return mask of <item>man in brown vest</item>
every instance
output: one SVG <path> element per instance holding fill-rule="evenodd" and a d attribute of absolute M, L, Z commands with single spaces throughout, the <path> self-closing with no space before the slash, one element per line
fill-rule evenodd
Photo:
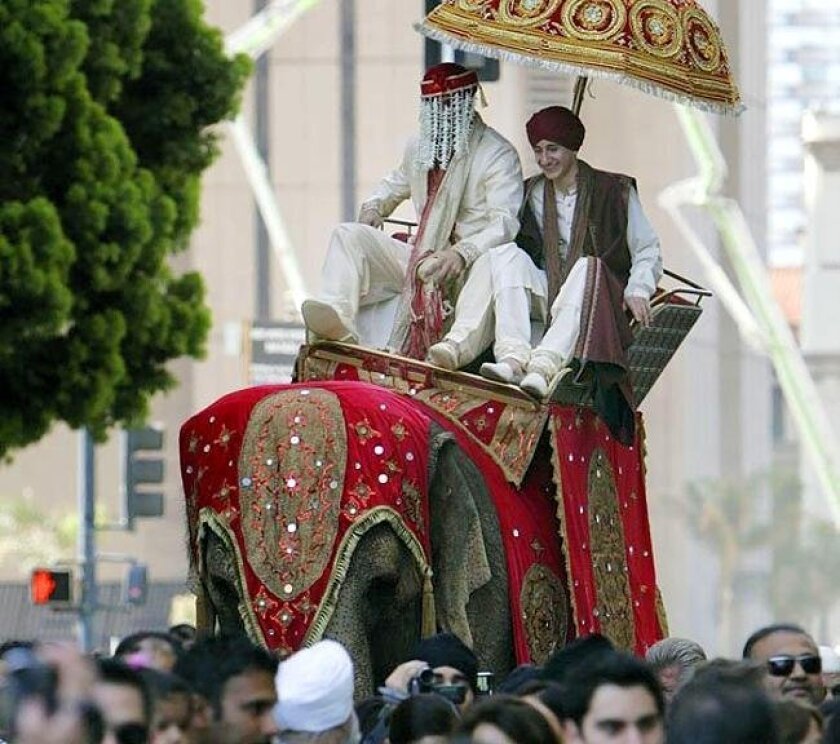
<path fill-rule="evenodd" d="M 650 300 L 663 270 L 659 241 L 642 210 L 633 178 L 598 170 L 577 158 L 586 132 L 580 119 L 566 107 L 552 106 L 534 114 L 525 127 L 541 173 L 526 181 L 517 251 L 498 249 L 490 289 L 466 283 L 460 298 L 491 297 L 490 310 L 495 314 L 497 362 L 482 365 L 482 375 L 502 382 L 519 384 L 524 390 L 543 400 L 561 371 L 573 364 L 579 378 L 591 384 L 595 407 L 619 439 L 631 442 L 634 426 L 632 391 L 627 374 L 626 351 L 632 339 L 625 309 L 640 323 L 650 322 Z M 530 349 L 530 317 L 551 319 L 538 347 Z M 443 344 L 458 336 L 460 324 L 478 322 L 471 314 L 460 299 L 454 324 Z M 429 355 L 434 362 L 447 356 L 433 345 Z M 504 326 L 505 337 L 500 344 L 500 325 Z"/>

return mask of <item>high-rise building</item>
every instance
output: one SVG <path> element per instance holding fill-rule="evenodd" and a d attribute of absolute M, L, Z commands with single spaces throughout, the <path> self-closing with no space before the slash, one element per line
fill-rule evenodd
<path fill-rule="evenodd" d="M 769 181 L 768 238 L 768 259 L 775 264 L 797 264 L 801 262 L 803 233 L 806 227 L 803 182 L 804 153 L 801 133 L 803 113 L 809 109 L 820 110 L 840 105 L 840 0 L 771 0 L 769 14 L 767 135 Z"/>

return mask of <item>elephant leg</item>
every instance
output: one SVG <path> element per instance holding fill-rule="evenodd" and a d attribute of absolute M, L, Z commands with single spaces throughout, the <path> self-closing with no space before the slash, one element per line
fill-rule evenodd
<path fill-rule="evenodd" d="M 442 444 L 438 453 L 435 473 L 430 493 L 431 533 L 435 579 L 435 595 L 439 627 L 457 635 L 475 650 L 482 667 L 502 676 L 514 666 L 514 660 L 507 578 L 507 568 L 500 529 L 495 509 L 480 472 L 455 442 L 450 439 Z"/>
<path fill-rule="evenodd" d="M 240 604 L 242 600 L 238 592 L 234 558 L 225 544 L 216 534 L 208 530 L 203 546 L 206 575 L 204 582 L 207 595 L 221 633 L 231 635 L 247 635 L 239 610 Z M 215 630 L 210 628 L 210 634 Z"/>
<path fill-rule="evenodd" d="M 420 638 L 420 618 L 422 595 L 422 585 L 416 564 L 410 552 L 387 524 L 380 524 L 373 527 L 364 535 L 355 551 L 339 594 L 337 606 L 323 634 L 340 642 L 346 646 L 354 659 L 357 697 L 364 697 L 373 693 L 397 664 L 404 662 Z"/>

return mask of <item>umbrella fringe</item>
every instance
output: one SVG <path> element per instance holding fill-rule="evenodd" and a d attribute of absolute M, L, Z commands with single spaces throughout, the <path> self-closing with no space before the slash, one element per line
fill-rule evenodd
<path fill-rule="evenodd" d="M 644 81 L 629 75 L 614 71 L 594 69 L 554 60 L 540 59 L 528 55 L 501 49 L 488 45 L 466 40 L 424 23 L 417 23 L 413 26 L 419 33 L 441 43 L 456 47 L 466 52 L 517 63 L 532 67 L 568 74 L 608 80 L 633 87 L 645 93 L 673 102 L 691 106 L 709 113 L 726 114 L 737 116 L 747 108 L 742 104 L 719 103 L 695 98 L 688 94 L 681 94 L 648 81 Z"/>

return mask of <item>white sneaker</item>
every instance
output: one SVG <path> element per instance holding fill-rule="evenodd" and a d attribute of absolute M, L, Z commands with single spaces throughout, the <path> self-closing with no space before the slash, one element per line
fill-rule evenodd
<path fill-rule="evenodd" d="M 480 368 L 480 374 L 485 378 L 507 384 L 518 384 L 522 379 L 524 373 L 520 370 L 516 370 L 508 363 L 503 361 L 492 363 L 483 363 Z"/>
<path fill-rule="evenodd" d="M 520 388 L 529 394 L 541 400 L 545 399 L 548 395 L 548 382 L 539 372 L 528 372 L 519 384 Z"/>
<path fill-rule="evenodd" d="M 307 330 L 319 337 L 324 339 L 349 343 L 358 343 L 358 338 L 349 327 L 349 325 L 330 304 L 311 299 L 303 302 L 301 311 Z"/>
<path fill-rule="evenodd" d="M 431 346 L 428 351 L 427 356 L 427 360 L 434 365 L 444 369 L 454 371 L 459 368 L 459 356 L 457 347 L 450 341 L 443 340 Z"/>

